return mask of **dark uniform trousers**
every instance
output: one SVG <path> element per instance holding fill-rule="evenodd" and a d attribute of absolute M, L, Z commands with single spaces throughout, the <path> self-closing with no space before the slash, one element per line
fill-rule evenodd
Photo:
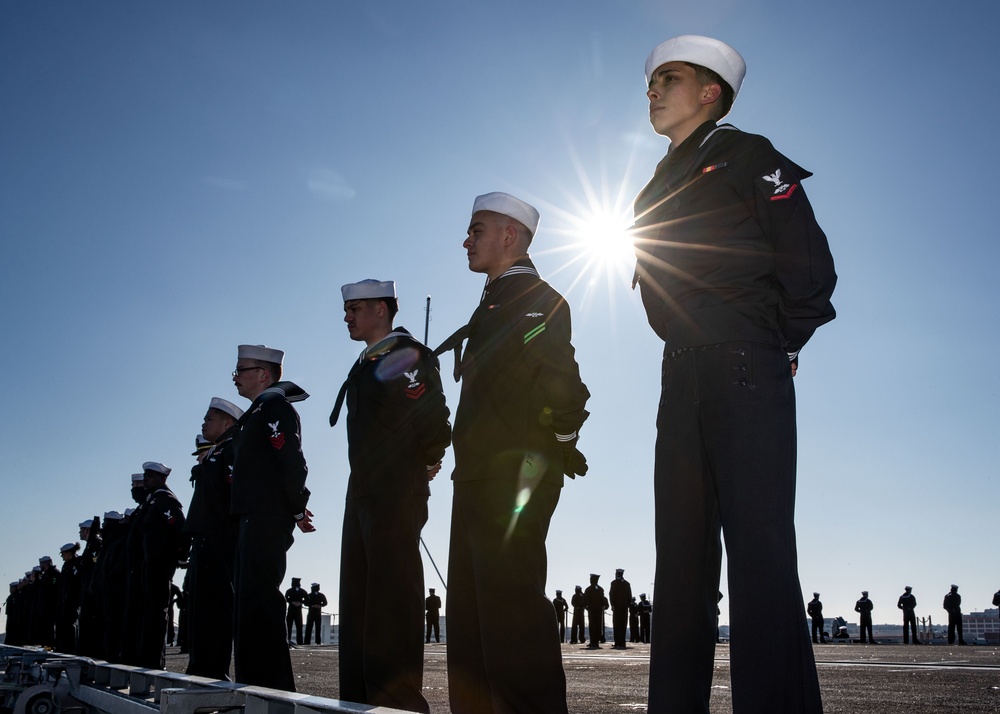
<path fill-rule="evenodd" d="M 340 582 L 339 679 L 341 700 L 427 713 L 430 707 L 422 695 L 424 602 L 423 567 L 419 549 L 420 532 L 428 517 L 427 494 L 385 494 L 346 499 L 343 525 Z"/>
<path fill-rule="evenodd" d="M 286 617 L 286 624 L 288 639 L 291 643 L 292 637 L 293 624 L 295 626 L 296 638 L 296 644 L 303 645 L 303 625 L 302 610 L 304 605 L 301 603 L 295 604 L 289 602 Z"/>
<path fill-rule="evenodd" d="M 626 641 L 626 634 L 629 614 L 627 606 L 619 606 L 613 608 L 612 616 L 612 620 L 614 640 L 615 647 L 625 647 Z"/>
<path fill-rule="evenodd" d="M 234 601 L 233 605 L 235 676 L 237 682 L 295 692 L 293 673 L 284 624 L 285 600 L 280 588 L 285 577 L 287 553 L 293 542 L 294 521 L 291 515 L 264 513 L 260 514 L 245 514 L 241 515 L 234 574 Z"/>
<path fill-rule="evenodd" d="M 310 644 L 314 636 L 316 645 L 322 644 L 321 621 L 321 617 L 322 613 L 320 608 L 314 607 L 309 607 L 306 620 L 305 643 Z M 315 635 L 312 634 L 315 629 Z"/>
<path fill-rule="evenodd" d="M 163 669 L 165 639 L 167 628 L 167 612 L 171 595 L 171 583 L 176 567 L 175 563 L 152 562 L 148 561 L 143 563 L 141 576 L 142 588 L 142 597 L 140 614 L 140 633 L 136 658 L 138 666 L 153 669 Z"/>
<path fill-rule="evenodd" d="M 908 645 L 911 631 L 914 642 L 918 642 L 916 617 L 914 608 L 903 608 L 903 643 Z"/>
<path fill-rule="evenodd" d="M 585 621 L 585 611 L 582 605 L 574 606 L 574 611 L 572 616 L 571 629 L 571 644 L 582 643 L 586 642 Z"/>
<path fill-rule="evenodd" d="M 597 609 L 588 609 L 588 614 L 590 641 L 590 647 L 598 647 L 603 640 L 604 642 L 605 611 L 602 607 Z"/>
<path fill-rule="evenodd" d="M 186 674 L 217 679 L 228 679 L 233 645 L 233 575 L 236 545 L 236 538 L 219 535 L 193 535 L 188 574 L 188 588 L 187 621 L 189 628 L 189 647 L 190 657 Z"/>
<path fill-rule="evenodd" d="M 726 538 L 731 621 L 733 634 L 730 656 L 734 711 L 820 713 L 822 706 L 798 579 L 794 526 L 796 439 L 794 392 L 788 355 L 778 347 L 752 343 L 730 343 L 684 350 L 675 358 L 665 349 L 657 430 L 654 478 L 656 526 L 656 583 L 670 583 L 655 592 L 659 610 L 686 614 L 678 618 L 657 618 L 653 623 L 648 710 L 651 714 L 666 712 L 709 712 L 717 620 L 717 603 L 722 553 L 720 527 Z M 777 612 L 767 636 L 755 637 L 751 634 L 762 612 Z"/>
<path fill-rule="evenodd" d="M 518 482 L 514 479 L 454 482 L 447 600 L 449 697 L 453 714 L 567 714 L 565 677 L 557 632 L 552 626 L 552 606 L 545 593 L 547 562 L 545 543 L 551 517 L 560 497 L 560 485 L 544 482 L 537 485 L 521 509 L 517 502 Z"/>

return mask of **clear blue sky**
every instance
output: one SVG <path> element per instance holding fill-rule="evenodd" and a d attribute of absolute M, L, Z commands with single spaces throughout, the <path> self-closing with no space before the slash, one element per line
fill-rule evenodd
<path fill-rule="evenodd" d="M 169 484 L 186 504 L 193 439 L 212 395 L 243 404 L 229 380 L 239 342 L 263 343 L 286 350 L 286 374 L 314 396 L 299 406 L 317 533 L 297 536 L 287 573 L 321 583 L 332 604 L 337 602 L 341 514 L 348 468 L 344 430 L 326 425 L 337 390 L 358 350 L 343 328 L 340 285 L 369 277 L 397 280 L 402 306 L 398 323 L 422 335 L 425 297 L 433 295 L 430 343 L 437 343 L 466 321 L 481 294 L 482 276 L 469 273 L 461 244 L 475 195 L 507 190 L 535 204 L 543 214 L 533 253 L 542 274 L 571 301 L 580 367 L 593 396 L 580 445 L 592 464 L 588 477 L 567 484 L 549 536 L 549 593 L 624 566 L 635 591 L 650 590 L 654 563 L 651 471 L 660 348 L 628 283 L 632 266 L 608 259 L 583 237 L 610 214 L 627 223 L 630 203 L 668 147 L 647 125 L 642 63 L 652 46 L 677 33 L 713 34 L 741 50 L 749 72 L 729 122 L 766 136 L 787 156 L 816 174 L 805 185 L 836 256 L 840 282 L 834 301 L 840 315 L 804 349 L 796 382 L 799 402 L 798 541 L 803 592 L 822 591 L 827 615 L 853 617 L 860 589 L 870 589 L 877 621 L 896 621 L 895 598 L 912 584 L 923 614 L 942 622 L 941 597 L 958 582 L 967 609 L 983 609 L 1000 583 L 997 555 L 998 454 L 998 240 L 994 213 L 998 151 L 995 36 L 1000 10 L 992 3 L 836 3 L 583 1 L 525 2 L 73 2 L 0 0 L 0 328 L 7 375 L 0 433 L 0 578 L 6 583 L 75 537 L 79 520 L 129 505 L 128 478 L 148 459 L 173 466 Z M 442 570 L 447 566 L 450 456 L 433 489 L 425 540 Z M 454 408 L 459 390 L 449 380 L 446 390 Z M 428 565 L 427 585 L 441 587 Z"/>

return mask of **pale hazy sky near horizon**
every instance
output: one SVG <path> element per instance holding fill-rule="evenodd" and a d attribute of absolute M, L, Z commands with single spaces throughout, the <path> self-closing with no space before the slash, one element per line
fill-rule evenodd
<path fill-rule="evenodd" d="M 804 184 L 832 247 L 840 279 L 834 302 L 839 315 L 804 348 L 796 384 L 799 409 L 798 547 L 804 601 L 820 590 L 827 615 L 856 620 L 852 604 L 869 589 L 877 622 L 897 622 L 896 597 L 912 584 L 921 615 L 944 621 L 941 599 L 952 582 L 960 584 L 966 610 L 985 609 L 1000 584 L 996 535 L 999 369 L 995 168 L 1000 142 L 988 120 L 997 114 L 995 30 L 1000 24 L 998 5 L 965 2 L 778 4 L 754 0 L 683 2 L 335 2 L 76 2 L 0 0 L 0 325 L 8 374 L 0 440 L 0 575 L 7 583 L 75 537 L 79 520 L 129 506 L 128 477 L 149 459 L 174 467 L 168 483 L 186 505 L 193 440 L 211 396 L 245 405 L 229 379 L 239 343 L 263 343 L 286 350 L 285 374 L 313 395 L 299 406 L 317 533 L 295 536 L 287 575 L 320 582 L 336 613 L 341 519 L 348 467 L 343 426 L 330 430 L 326 418 L 358 348 L 342 323 L 341 284 L 369 277 L 396 280 L 401 300 L 400 324 L 422 337 L 425 297 L 433 295 L 429 342 L 435 345 L 467 320 L 480 296 L 482 276 L 468 272 L 462 242 L 475 195 L 506 190 L 538 206 L 542 217 L 532 253 L 540 272 L 571 303 L 578 360 L 592 397 L 579 446 L 591 462 L 588 476 L 567 483 L 549 535 L 549 595 L 623 566 L 636 594 L 652 589 L 654 557 L 651 471 L 661 345 L 646 324 L 622 248 L 604 251 L 585 239 L 594 225 L 628 225 L 632 200 L 668 147 L 649 127 L 642 65 L 652 46 L 677 33 L 713 34 L 738 48 L 750 68 L 729 123 L 768 136 L 780 151 L 815 174 Z M 442 571 L 447 567 L 451 453 L 433 491 L 424 539 Z M 458 396 L 448 356 L 441 363 L 453 413 Z M 425 584 L 442 588 L 429 564 Z"/>

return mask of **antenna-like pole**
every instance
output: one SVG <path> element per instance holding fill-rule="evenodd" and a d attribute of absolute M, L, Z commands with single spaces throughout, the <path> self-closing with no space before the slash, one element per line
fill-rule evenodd
<path fill-rule="evenodd" d="M 425 314 L 425 323 L 424 344 L 428 346 L 429 334 L 429 326 L 431 307 L 431 297 L 429 294 L 426 299 Z M 421 535 L 420 542 L 424 549 L 441 582 L 446 592 L 447 590 L 447 585 L 442 575 Z"/>

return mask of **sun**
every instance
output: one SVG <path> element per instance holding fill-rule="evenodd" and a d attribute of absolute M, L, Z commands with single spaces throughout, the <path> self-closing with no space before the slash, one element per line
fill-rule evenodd
<path fill-rule="evenodd" d="M 543 252 L 559 254 L 562 259 L 556 274 L 566 272 L 572 275 L 572 282 L 567 293 L 582 289 L 584 302 L 604 292 L 614 302 L 614 295 L 630 285 L 635 265 L 634 243 L 632 233 L 632 209 L 630 203 L 594 200 L 590 200 L 586 205 L 577 205 L 560 216 L 560 226 L 556 231 L 561 239 L 559 245 Z"/>
<path fill-rule="evenodd" d="M 612 267 L 620 265 L 628 266 L 635 263 L 633 240 L 630 230 L 632 225 L 631 216 L 611 211 L 596 211 L 577 217 L 578 247 L 590 256 L 588 261 L 599 266 Z"/>

